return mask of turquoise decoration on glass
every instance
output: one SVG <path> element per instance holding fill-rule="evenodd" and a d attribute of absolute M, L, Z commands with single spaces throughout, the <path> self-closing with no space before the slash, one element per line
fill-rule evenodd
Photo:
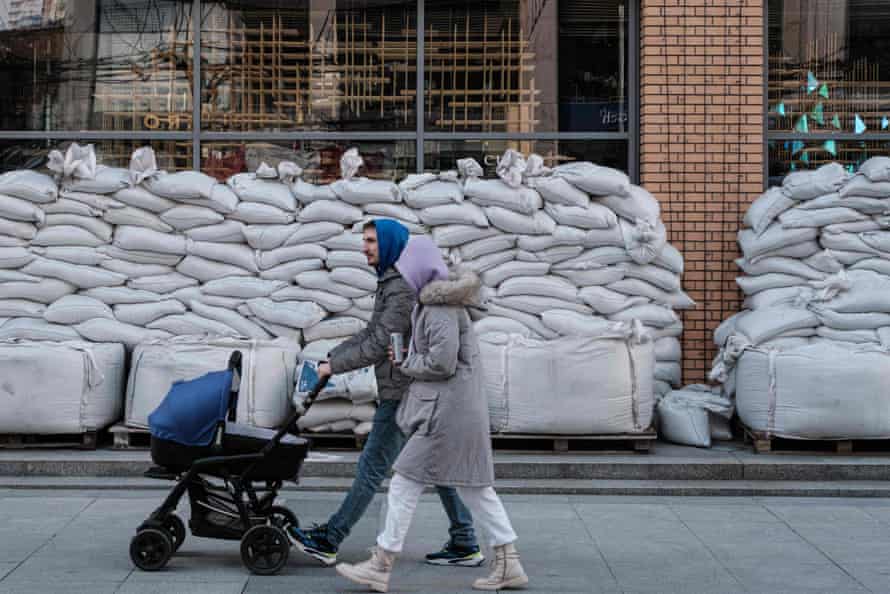
<path fill-rule="evenodd" d="M 825 98 L 825 99 L 829 99 L 829 90 L 827 84 L 823 83 L 819 91 L 819 95 Z"/>
<path fill-rule="evenodd" d="M 808 71 L 807 76 L 807 93 L 810 94 L 817 90 L 819 86 L 819 82 L 811 71 Z"/>
<path fill-rule="evenodd" d="M 823 143 L 823 148 L 834 157 L 838 156 L 837 155 L 837 148 L 835 140 L 828 140 Z"/>
<path fill-rule="evenodd" d="M 857 113 L 854 118 L 854 132 L 857 134 L 861 134 L 867 130 L 867 127 L 864 122 Z"/>
<path fill-rule="evenodd" d="M 771 110 L 781 116 L 786 116 L 786 112 L 784 103 L 779 103 Z"/>
<path fill-rule="evenodd" d="M 793 156 L 802 151 L 805 147 L 805 143 L 799 140 L 792 142 L 791 147 L 792 156 Z"/>
<path fill-rule="evenodd" d="M 836 114 L 835 114 L 832 120 L 832 126 L 836 128 L 837 129 L 841 129 L 841 123 L 838 115 Z"/>
<path fill-rule="evenodd" d="M 809 164 L 810 159 L 809 158 L 809 154 L 805 152 L 804 152 L 800 159 L 803 162 Z"/>
<path fill-rule="evenodd" d="M 820 125 L 824 125 L 824 116 L 823 105 L 820 101 L 814 108 L 812 114 L 812 119 Z"/>
<path fill-rule="evenodd" d="M 889 128 L 890 128 L 890 120 L 887 116 L 883 116 L 881 122 L 881 130 L 885 130 Z"/>
<path fill-rule="evenodd" d="M 809 129 L 807 115 L 805 114 L 800 117 L 795 126 L 795 128 L 798 132 L 805 133 L 809 133 Z"/>

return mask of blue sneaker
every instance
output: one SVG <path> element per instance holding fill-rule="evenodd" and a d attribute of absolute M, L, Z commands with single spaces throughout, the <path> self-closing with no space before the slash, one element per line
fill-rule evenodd
<path fill-rule="evenodd" d="M 425 558 L 427 563 L 433 565 L 454 566 L 477 567 L 483 564 L 485 560 L 478 546 L 470 548 L 456 547 L 449 540 L 440 551 L 428 554 Z"/>
<path fill-rule="evenodd" d="M 287 532 L 290 539 L 295 547 L 307 555 L 316 559 L 325 565 L 330 566 L 336 563 L 338 548 L 327 540 L 327 529 L 326 525 L 315 526 L 312 529 L 304 531 L 294 526 L 288 526 Z"/>

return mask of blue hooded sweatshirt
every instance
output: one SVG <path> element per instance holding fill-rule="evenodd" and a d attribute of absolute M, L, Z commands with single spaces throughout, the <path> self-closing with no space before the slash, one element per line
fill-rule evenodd
<path fill-rule="evenodd" d="M 386 270 L 393 266 L 399 258 L 407 243 L 409 238 L 409 232 L 406 227 L 394 220 L 386 219 L 378 219 L 374 221 L 376 230 L 379 254 L 379 261 L 377 265 L 377 271 L 378 277 L 382 278 Z"/>

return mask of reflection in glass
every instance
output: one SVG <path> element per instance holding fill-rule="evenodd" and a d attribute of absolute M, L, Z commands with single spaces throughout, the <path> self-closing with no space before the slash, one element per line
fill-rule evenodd
<path fill-rule="evenodd" d="M 486 176 L 495 176 L 497 160 L 509 147 L 525 155 L 536 153 L 543 157 L 547 167 L 574 161 L 587 161 L 625 171 L 627 170 L 627 141 L 623 140 L 608 141 L 546 140 L 527 141 L 523 140 L 449 140 L 447 141 L 425 141 L 425 148 L 424 166 L 427 171 L 442 171 L 456 168 L 457 159 L 472 157 L 483 166 Z"/>
<path fill-rule="evenodd" d="M 192 144 L 188 141 L 158 141 L 105 140 L 101 141 L 76 141 L 82 145 L 93 144 L 99 164 L 115 167 L 128 167 L 133 151 L 143 146 L 151 146 L 155 151 L 159 169 L 170 171 L 186 170 L 192 168 Z M 44 169 L 49 150 L 58 149 L 63 153 L 72 141 L 44 140 L 30 141 L 12 140 L 0 140 L 0 172 L 18 169 Z"/>
<path fill-rule="evenodd" d="M 851 173 L 855 172 L 864 161 L 874 156 L 885 156 L 890 154 L 890 141 L 874 141 L 821 139 L 805 140 L 772 140 L 768 141 L 769 161 L 769 185 L 779 185 L 787 174 L 802 169 L 812 169 L 833 161 L 843 164 Z"/>
<path fill-rule="evenodd" d="M 415 129 L 416 61 L 416 2 L 412 0 L 366 1 L 302 0 L 286 3 L 233 0 L 203 5 L 202 28 L 203 128 L 216 131 L 301 129 L 306 130 L 411 130 Z"/>
<path fill-rule="evenodd" d="M 304 169 L 303 180 L 312 183 L 328 183 L 340 178 L 340 158 L 345 151 L 356 146 L 364 160 L 364 165 L 359 174 L 370 178 L 396 180 L 416 171 L 415 145 L 413 141 L 347 142 L 349 141 L 324 141 L 268 142 L 207 142 L 202 144 L 202 171 L 222 181 L 237 173 L 255 171 L 262 162 L 274 168 L 281 160 L 293 161 Z"/>
<path fill-rule="evenodd" d="M 429 1 L 425 5 L 425 121 L 427 129 L 441 131 L 521 132 L 586 131 L 626 131 L 627 103 L 626 53 L 627 10 L 625 2 L 604 2 L 592 0 L 467 0 Z"/>
<path fill-rule="evenodd" d="M 191 3 L 170 0 L 10 0 L 8 19 L 0 21 L 0 80 L 0 128 L 7 130 L 125 130 L 173 131 L 191 129 Z"/>

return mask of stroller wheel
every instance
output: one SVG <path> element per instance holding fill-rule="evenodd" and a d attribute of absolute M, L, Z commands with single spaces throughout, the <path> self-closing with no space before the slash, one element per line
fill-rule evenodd
<path fill-rule="evenodd" d="M 259 575 L 272 575 L 278 573 L 285 565 L 289 555 L 290 543 L 283 529 L 273 525 L 259 525 L 251 528 L 243 537 L 241 543 L 241 555 L 244 565 L 253 573 Z"/>
<path fill-rule="evenodd" d="M 138 531 L 131 541 L 130 546 L 130 554 L 132 562 L 140 569 L 146 571 L 156 571 L 161 569 L 166 565 L 173 553 L 173 544 L 169 535 L 163 530 L 152 528 L 146 528 Z"/>
<path fill-rule="evenodd" d="M 163 526 L 172 538 L 171 539 L 173 547 L 173 553 L 179 550 L 186 537 L 186 528 L 182 519 L 174 513 L 171 513 L 164 522 Z"/>
<path fill-rule="evenodd" d="M 299 521 L 296 515 L 289 508 L 282 506 L 272 506 L 268 517 L 272 524 L 286 530 L 289 525 L 299 529 Z"/>

